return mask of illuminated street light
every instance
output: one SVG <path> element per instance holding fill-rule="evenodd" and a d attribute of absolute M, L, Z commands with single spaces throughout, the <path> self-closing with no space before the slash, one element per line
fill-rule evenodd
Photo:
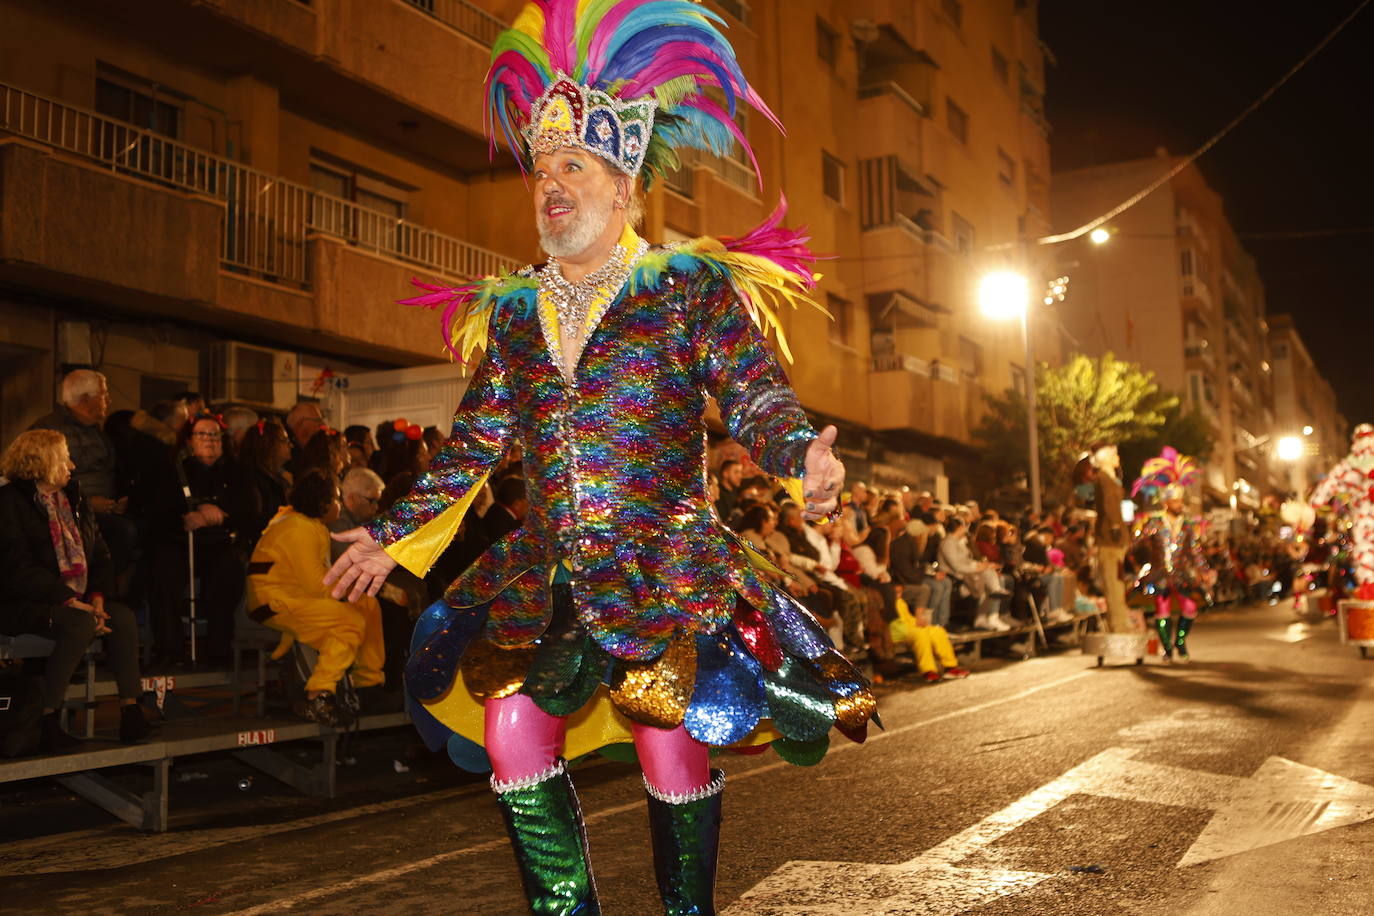
<path fill-rule="evenodd" d="M 980 310 L 983 315 L 994 320 L 1007 320 L 1023 316 L 1029 305 L 1029 282 L 1024 275 L 1011 271 L 998 271 L 986 275 L 981 281 L 978 294 Z"/>
<path fill-rule="evenodd" d="M 1296 461 L 1303 456 L 1305 450 L 1302 440 L 1296 436 L 1286 436 L 1279 439 L 1277 443 L 1277 454 L 1280 460 L 1289 462 Z"/>
<path fill-rule="evenodd" d="M 1099 227 L 1092 230 L 1089 234 L 1090 241 L 1096 245 L 1101 245 L 1106 243 L 1110 238 L 1110 233 L 1106 228 Z"/>
<path fill-rule="evenodd" d="M 1314 433 L 1314 428 L 1310 425 L 1304 426 L 1302 431 L 1304 436 L 1310 436 Z"/>

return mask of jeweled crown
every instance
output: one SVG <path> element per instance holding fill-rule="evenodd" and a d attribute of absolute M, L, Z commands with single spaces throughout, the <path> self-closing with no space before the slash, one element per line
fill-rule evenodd
<path fill-rule="evenodd" d="M 652 97 L 621 101 L 604 92 L 580 84 L 560 71 L 546 90 L 534 102 L 525 138 L 531 158 L 566 147 L 579 148 L 606 159 L 631 178 L 637 177 L 644 162 L 644 154 L 652 133 L 657 103 Z"/>

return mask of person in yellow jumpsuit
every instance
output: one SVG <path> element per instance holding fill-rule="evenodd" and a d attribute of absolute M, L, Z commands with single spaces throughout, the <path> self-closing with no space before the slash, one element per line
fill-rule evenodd
<path fill-rule="evenodd" d="M 323 579 L 330 566 L 329 525 L 340 513 L 338 487 L 322 471 L 309 471 L 297 481 L 290 494 L 290 505 L 282 507 L 268 526 L 254 550 L 249 567 L 250 617 L 285 634 L 273 657 L 284 655 L 294 639 L 316 649 L 320 657 L 306 685 L 306 718 L 328 725 L 347 725 L 352 715 L 338 703 L 337 684 L 351 667 L 354 686 L 360 689 L 383 684 L 384 644 L 380 608 L 376 599 L 367 595 L 354 602 L 332 599 Z"/>
<path fill-rule="evenodd" d="M 929 608 L 909 609 L 904 599 L 897 602 L 898 619 L 890 623 L 890 632 L 894 642 L 907 641 L 910 645 L 919 671 L 926 682 L 934 683 L 944 679 L 956 679 L 968 677 L 971 672 L 960 667 L 950 639 L 945 627 L 931 623 Z"/>

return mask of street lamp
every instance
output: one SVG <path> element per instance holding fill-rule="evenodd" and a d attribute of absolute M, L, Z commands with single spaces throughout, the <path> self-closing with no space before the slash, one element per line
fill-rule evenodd
<path fill-rule="evenodd" d="M 980 282 L 978 296 L 980 311 L 985 316 L 997 322 L 1019 318 L 1026 354 L 1028 439 L 1030 468 L 1030 490 L 1032 510 L 1038 516 L 1041 511 L 1040 477 L 1035 369 L 1032 340 L 1029 330 L 1030 285 L 1025 274 L 1004 270 L 987 274 Z M 1062 290 L 1057 295 L 1062 299 Z"/>
<path fill-rule="evenodd" d="M 1092 243 L 1096 245 L 1101 245 L 1106 243 L 1110 238 L 1110 231 L 1104 228 L 1099 227 L 1092 230 L 1089 234 L 1089 238 Z"/>
<path fill-rule="evenodd" d="M 1279 439 L 1277 445 L 1277 455 L 1280 460 L 1287 462 L 1295 462 L 1304 455 L 1305 447 L 1300 437 L 1289 435 Z"/>

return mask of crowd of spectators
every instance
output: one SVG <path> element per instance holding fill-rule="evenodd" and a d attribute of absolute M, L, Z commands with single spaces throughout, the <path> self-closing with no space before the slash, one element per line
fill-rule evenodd
<path fill-rule="evenodd" d="M 496 467 L 448 548 L 423 580 L 397 568 L 377 596 L 350 603 L 331 598 L 320 580 L 345 546 L 327 536 L 363 525 L 407 492 L 444 440 L 444 433 L 400 420 L 331 430 L 316 403 L 300 402 L 280 418 L 239 407 L 213 414 L 191 390 L 139 410 L 111 411 L 107 382 L 99 372 L 77 369 L 62 380 L 59 406 L 9 447 L 0 498 L 3 551 L 1 632 L 49 631 L 59 635 L 44 699 L 50 713 L 90 638 L 102 633 L 127 703 L 140 673 L 163 674 L 191 663 L 185 619 L 191 594 L 205 627 L 195 659 L 215 666 L 228 663 L 240 614 L 283 632 L 283 649 L 293 640 L 316 648 L 320 658 L 304 687 L 304 715 L 338 723 L 351 714 L 337 698 L 339 680 L 349 669 L 363 705 L 395 703 L 411 621 L 482 553 L 521 526 L 528 507 L 518 448 Z M 927 491 L 850 483 L 837 518 L 814 523 L 729 440 L 712 449 L 710 495 L 720 519 L 773 567 L 763 574 L 812 612 L 849 656 L 866 659 L 879 679 L 903 672 L 895 645 L 909 641 L 923 677 L 964 676 L 949 646 L 948 632 L 1007 633 L 1006 652 L 1019 654 L 1033 606 L 1050 623 L 1099 608 L 1102 582 L 1091 543 L 1092 515 L 1079 506 L 1003 514 L 974 502 L 943 503 Z M 1291 543 L 1269 533 L 1224 539 L 1213 533 L 1206 548 L 1219 599 L 1263 598 L 1289 591 L 1300 559 Z M 131 716 L 124 733 L 133 740 L 143 731 Z M 49 728 L 47 745 L 62 745 L 63 737 Z M 137 616 L 150 644 L 139 646 Z"/>

